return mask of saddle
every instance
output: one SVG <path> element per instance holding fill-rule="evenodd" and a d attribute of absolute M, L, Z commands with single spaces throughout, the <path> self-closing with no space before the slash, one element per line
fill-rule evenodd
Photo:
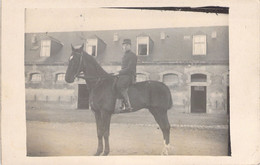
<path fill-rule="evenodd" d="M 126 100 L 124 98 L 122 94 L 118 88 L 116 87 L 119 85 L 117 85 L 119 78 L 119 76 L 117 76 L 114 80 L 112 88 L 113 88 L 113 91 L 115 91 L 116 101 L 115 109 L 115 113 L 123 113 L 130 112 L 132 111 L 128 111 L 124 110 L 127 106 L 128 104 Z M 128 85 L 128 88 L 125 89 L 127 89 L 131 86 L 135 84 L 135 81 L 131 83 L 129 87 Z"/>
<path fill-rule="evenodd" d="M 114 92 L 115 90 L 116 98 L 119 99 L 123 99 L 123 97 L 118 88 L 117 89 L 117 85 L 119 78 L 119 76 L 116 76 L 113 83 L 112 88 Z M 136 84 L 136 80 L 134 77 L 131 84 L 128 88 L 131 86 L 135 85 Z"/>

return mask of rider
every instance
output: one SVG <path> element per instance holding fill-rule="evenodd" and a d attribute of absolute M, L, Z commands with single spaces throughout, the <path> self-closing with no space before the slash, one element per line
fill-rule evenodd
<path fill-rule="evenodd" d="M 119 78 L 117 84 L 117 89 L 119 90 L 123 97 L 125 105 L 125 109 L 122 108 L 123 111 L 132 111 L 133 109 L 130 103 L 128 93 L 128 88 L 135 80 L 136 73 L 137 57 L 131 50 L 131 40 L 129 39 L 124 39 L 122 45 L 122 46 L 124 53 L 122 59 L 121 70 L 115 73 L 119 75 Z"/>

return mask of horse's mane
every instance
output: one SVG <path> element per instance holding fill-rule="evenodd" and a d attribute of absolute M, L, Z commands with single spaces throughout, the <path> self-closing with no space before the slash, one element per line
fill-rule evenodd
<path fill-rule="evenodd" d="M 93 56 L 89 55 L 88 53 L 84 51 L 85 58 L 86 56 L 87 58 L 87 63 L 89 63 L 95 66 L 99 75 L 104 75 L 108 74 L 100 65 Z"/>

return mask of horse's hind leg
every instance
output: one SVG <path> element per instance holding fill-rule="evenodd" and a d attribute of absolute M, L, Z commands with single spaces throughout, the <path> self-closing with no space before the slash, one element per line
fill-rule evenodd
<path fill-rule="evenodd" d="M 163 155 L 168 155 L 168 154 L 170 147 L 170 126 L 168 118 L 167 111 L 164 111 L 166 112 L 162 114 L 162 121 L 160 122 L 164 123 L 162 125 L 164 126 L 164 130 L 162 130 L 163 132 L 164 140 L 165 144 L 164 148 L 162 152 Z"/>
<path fill-rule="evenodd" d="M 102 122 L 101 113 L 100 111 L 96 111 L 95 114 L 96 123 L 97 131 L 98 143 L 98 147 L 96 153 L 93 155 L 98 156 L 103 152 L 103 135 Z"/>
<path fill-rule="evenodd" d="M 162 154 L 168 155 L 168 151 L 170 142 L 170 126 L 167 114 L 167 110 L 151 109 L 148 110 L 152 113 L 152 114 L 154 117 L 156 121 L 160 127 L 162 131 L 164 140 L 165 147 L 164 148 Z"/>

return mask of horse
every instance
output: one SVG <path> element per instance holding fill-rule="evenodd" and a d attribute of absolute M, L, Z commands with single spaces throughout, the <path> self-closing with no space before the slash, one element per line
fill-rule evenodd
<path fill-rule="evenodd" d="M 110 125 L 111 119 L 111 115 L 114 114 L 116 103 L 118 97 L 115 83 L 116 85 L 117 76 L 107 73 L 99 64 L 94 57 L 90 55 L 83 50 L 84 44 L 79 48 L 75 48 L 71 44 L 72 52 L 69 61 L 65 76 L 65 81 L 68 83 L 74 83 L 75 78 L 79 77 L 85 79 L 86 85 L 90 92 L 89 100 L 91 109 L 94 113 L 96 122 L 97 135 L 98 141 L 97 152 L 96 150 L 95 156 L 104 155 L 104 156 L 108 155 L 110 151 L 109 140 Z M 158 124 L 163 134 L 164 142 L 165 145 L 163 149 L 162 154 L 167 155 L 169 147 L 170 141 L 170 125 L 168 119 L 167 111 L 172 107 L 172 100 L 171 93 L 168 87 L 162 82 L 149 80 L 149 81 L 138 82 L 130 86 L 128 90 L 129 98 L 134 111 L 136 111 L 144 108 L 148 109 L 153 116 L 155 120 Z M 103 137 L 105 143 L 105 147 L 103 150 Z M 80 77 L 81 73 L 84 75 Z"/>

